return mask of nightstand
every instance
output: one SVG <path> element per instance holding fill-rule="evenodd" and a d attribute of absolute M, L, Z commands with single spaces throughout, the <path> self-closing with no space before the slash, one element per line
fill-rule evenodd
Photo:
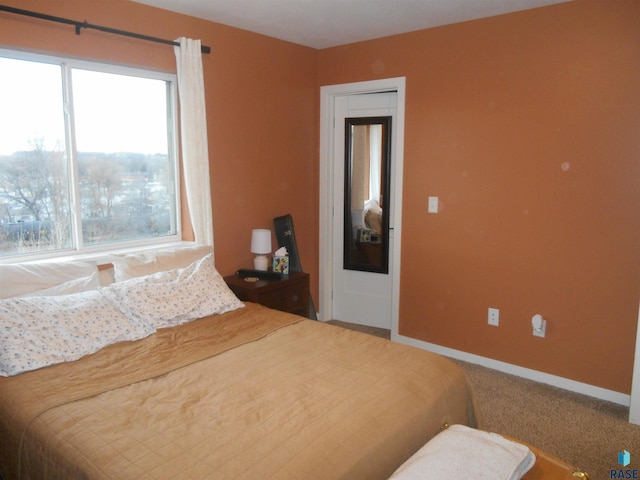
<path fill-rule="evenodd" d="M 260 280 L 250 283 L 236 274 L 224 277 L 225 282 L 240 300 L 257 303 L 275 309 L 307 317 L 309 313 L 309 274 L 301 272 L 291 272 L 280 280 Z"/>

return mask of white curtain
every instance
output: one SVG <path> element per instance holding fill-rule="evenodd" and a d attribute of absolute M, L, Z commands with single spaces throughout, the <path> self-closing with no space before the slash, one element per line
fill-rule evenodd
<path fill-rule="evenodd" d="M 182 153 L 187 198 L 192 225 L 196 243 L 213 246 L 213 227 L 210 182 L 205 98 L 201 46 L 200 40 L 189 39 L 182 37 L 177 40 L 181 47 L 174 47 L 176 58 L 180 107 L 180 118 Z"/>
<path fill-rule="evenodd" d="M 370 127 L 370 166 L 369 189 L 369 199 L 375 200 L 380 205 L 381 185 L 381 165 L 382 143 L 382 125 L 372 124 Z"/>

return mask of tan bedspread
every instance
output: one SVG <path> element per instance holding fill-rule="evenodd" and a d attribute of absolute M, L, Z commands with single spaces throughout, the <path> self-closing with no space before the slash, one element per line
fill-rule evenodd
<path fill-rule="evenodd" d="M 385 478 L 432 437 L 443 423 L 477 425 L 473 396 L 461 370 L 445 358 L 383 339 L 308 320 L 248 303 L 246 308 L 161 331 L 143 340 L 113 345 L 83 359 L 0 380 L 0 468 L 5 480 L 37 478 L 101 478 L 132 479 L 191 478 L 294 479 Z"/>

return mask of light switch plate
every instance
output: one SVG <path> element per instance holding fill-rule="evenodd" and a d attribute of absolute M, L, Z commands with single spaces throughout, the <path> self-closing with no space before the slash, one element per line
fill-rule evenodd
<path fill-rule="evenodd" d="M 439 201 L 438 197 L 433 196 L 429 196 L 431 197 L 428 197 L 428 213 L 432 213 L 437 214 L 438 212 L 438 201 Z"/>

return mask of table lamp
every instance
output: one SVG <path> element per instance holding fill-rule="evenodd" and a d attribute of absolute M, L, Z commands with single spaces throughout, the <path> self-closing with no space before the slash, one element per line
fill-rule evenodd
<path fill-rule="evenodd" d="M 271 253 L 271 231 L 267 229 L 252 229 L 251 252 L 256 254 L 254 261 L 254 270 L 268 271 L 268 257 L 265 255 Z"/>

